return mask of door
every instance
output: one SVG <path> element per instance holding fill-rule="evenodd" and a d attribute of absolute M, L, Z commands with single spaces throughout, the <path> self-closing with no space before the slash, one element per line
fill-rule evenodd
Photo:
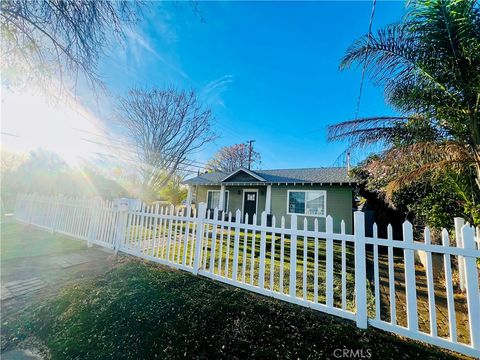
<path fill-rule="evenodd" d="M 247 213 L 249 218 L 247 223 L 252 224 L 253 222 L 253 215 L 256 213 L 257 209 L 257 201 L 258 193 L 254 191 L 244 191 L 243 208 L 243 216 L 244 220 L 246 217 Z"/>

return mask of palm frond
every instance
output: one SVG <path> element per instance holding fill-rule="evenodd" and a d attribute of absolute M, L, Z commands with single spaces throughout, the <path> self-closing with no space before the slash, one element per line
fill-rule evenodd
<path fill-rule="evenodd" d="M 376 132 L 380 131 L 383 129 L 387 130 L 391 128 L 396 124 L 407 121 L 410 117 L 396 116 L 380 116 L 376 117 L 370 117 L 351 120 L 328 126 L 328 140 L 331 141 L 343 140 L 348 138 L 352 135 L 357 136 L 363 132 L 368 133 L 369 131 Z"/>
<path fill-rule="evenodd" d="M 460 164 L 455 160 L 444 160 L 444 161 L 432 163 L 425 164 L 411 171 L 401 175 L 397 176 L 395 179 L 388 183 L 384 190 L 385 190 L 385 195 L 387 200 L 390 200 L 395 192 L 396 191 L 420 179 L 426 175 L 431 173 L 435 171 L 442 171 L 446 169 L 450 169 Z"/>
<path fill-rule="evenodd" d="M 453 141 L 447 141 L 439 144 L 432 142 L 416 143 L 409 146 L 394 148 L 387 150 L 374 166 L 379 166 L 387 167 L 390 174 L 393 174 L 392 179 L 384 189 L 387 199 L 391 199 L 394 192 L 403 187 L 417 181 L 428 174 L 440 174 L 446 171 L 455 170 L 462 171 L 474 163 L 471 157 L 470 150 L 464 144 Z"/>
<path fill-rule="evenodd" d="M 440 98 L 450 98 L 456 102 L 470 105 L 478 92 L 480 81 L 480 65 L 479 6 L 477 1 L 418 0 L 410 3 L 405 23 L 394 24 L 380 30 L 368 40 L 367 34 L 360 38 L 349 48 L 340 65 L 341 70 L 356 64 L 361 65 L 366 61 L 368 73 L 377 84 L 384 86 L 388 98 L 398 85 L 415 83 L 423 88 L 435 89 Z M 466 97 L 465 91 L 473 92 Z M 473 89 L 468 88 L 473 84 Z"/>
<path fill-rule="evenodd" d="M 480 2 L 476 0 L 416 0 L 408 2 L 408 11 L 402 23 L 393 24 L 377 31 L 370 38 L 366 35 L 357 40 L 348 50 L 340 65 L 342 70 L 356 64 L 366 66 L 367 72 L 374 82 L 384 87 L 387 100 L 406 117 L 388 119 L 380 117 L 348 121 L 329 127 L 328 140 L 349 140 L 349 148 L 383 143 L 388 150 L 381 156 L 385 163 L 390 162 L 396 166 L 389 166 L 389 177 L 399 177 L 398 183 L 447 167 L 454 169 L 474 164 L 477 183 L 480 189 Z"/>
<path fill-rule="evenodd" d="M 340 71 L 349 68 L 354 64 L 362 65 L 366 61 L 367 69 L 367 73 L 376 84 L 386 87 L 387 95 L 389 89 L 393 88 L 395 84 L 415 81 L 420 78 L 442 91 L 446 92 L 450 96 L 455 95 L 450 93 L 450 89 L 445 84 L 431 68 L 423 65 L 426 61 L 431 61 L 434 55 L 430 52 L 425 51 L 419 43 L 418 35 L 410 31 L 411 23 L 405 23 L 403 24 L 393 24 L 377 31 L 377 34 L 373 34 L 368 43 L 368 35 L 363 36 L 355 42 L 347 51 L 340 64 Z"/>

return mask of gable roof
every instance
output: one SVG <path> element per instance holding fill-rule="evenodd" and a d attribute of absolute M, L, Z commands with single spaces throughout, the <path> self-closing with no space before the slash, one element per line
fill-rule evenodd
<path fill-rule="evenodd" d="M 249 175 L 257 180 L 261 182 L 265 182 L 266 180 L 261 176 L 250 170 L 243 167 L 241 167 L 236 170 L 230 173 L 221 180 L 221 182 L 224 182 L 230 179 L 236 175 L 242 172 L 243 172 Z"/>
<path fill-rule="evenodd" d="M 196 177 L 185 180 L 183 183 L 193 185 L 219 185 L 242 170 L 256 178 L 259 182 L 241 182 L 247 184 L 272 184 L 276 183 L 291 184 L 312 183 L 316 184 L 331 183 L 339 184 L 340 183 L 348 183 L 355 184 L 356 180 L 348 175 L 347 167 L 326 167 L 324 168 L 312 168 L 290 169 L 258 170 L 249 170 L 240 168 L 232 172 L 214 172 L 201 174 Z M 235 182 L 228 182 L 232 186 Z"/>

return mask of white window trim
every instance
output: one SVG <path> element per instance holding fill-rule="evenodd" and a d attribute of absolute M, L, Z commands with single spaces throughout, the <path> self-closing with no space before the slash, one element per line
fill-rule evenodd
<path fill-rule="evenodd" d="M 229 206 L 230 197 L 229 190 L 225 190 L 226 193 L 228 193 L 228 196 L 225 202 L 225 209 L 227 209 L 226 212 L 228 212 Z M 207 194 L 205 203 L 206 203 L 208 207 L 208 196 L 210 192 L 221 192 L 221 190 L 207 190 Z M 219 211 L 226 211 L 223 209 L 219 209 Z"/>
<path fill-rule="evenodd" d="M 242 190 L 242 221 L 244 221 L 244 208 L 245 192 L 256 192 L 256 206 L 255 215 L 256 213 L 258 218 L 258 216 L 259 190 L 257 189 L 253 189 L 245 188 L 243 189 Z M 258 222 L 258 219 L 257 220 Z"/>
<path fill-rule="evenodd" d="M 292 190 L 287 190 L 286 211 L 287 215 L 293 215 L 309 217 L 326 218 L 327 216 L 327 191 L 325 190 L 303 190 L 290 189 Z M 313 192 L 311 191 L 319 192 L 323 193 L 324 197 L 324 204 L 325 210 L 323 215 L 315 215 L 309 214 L 293 213 L 289 212 L 289 196 L 290 192 L 302 192 L 306 193 L 309 192 Z M 306 210 L 306 204 L 305 206 L 305 212 Z"/>

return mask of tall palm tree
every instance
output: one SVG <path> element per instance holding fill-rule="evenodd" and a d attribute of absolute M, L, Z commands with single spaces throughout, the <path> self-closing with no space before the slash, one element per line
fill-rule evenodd
<path fill-rule="evenodd" d="M 372 117 L 343 122 L 329 127 L 329 140 L 350 140 L 350 147 L 361 147 L 379 143 L 386 145 L 381 157 L 382 163 L 395 172 L 394 180 L 388 185 L 391 191 L 430 172 L 448 169 L 460 171 L 472 166 L 475 170 L 477 185 L 480 189 L 480 6 L 477 0 L 418 0 L 409 2 L 404 20 L 380 30 L 371 36 L 365 35 L 353 43 L 342 60 L 340 68 L 345 69 L 355 64 L 366 66 L 367 74 L 378 84 L 384 87 L 387 100 L 400 112 L 401 116 L 393 117 Z"/>

